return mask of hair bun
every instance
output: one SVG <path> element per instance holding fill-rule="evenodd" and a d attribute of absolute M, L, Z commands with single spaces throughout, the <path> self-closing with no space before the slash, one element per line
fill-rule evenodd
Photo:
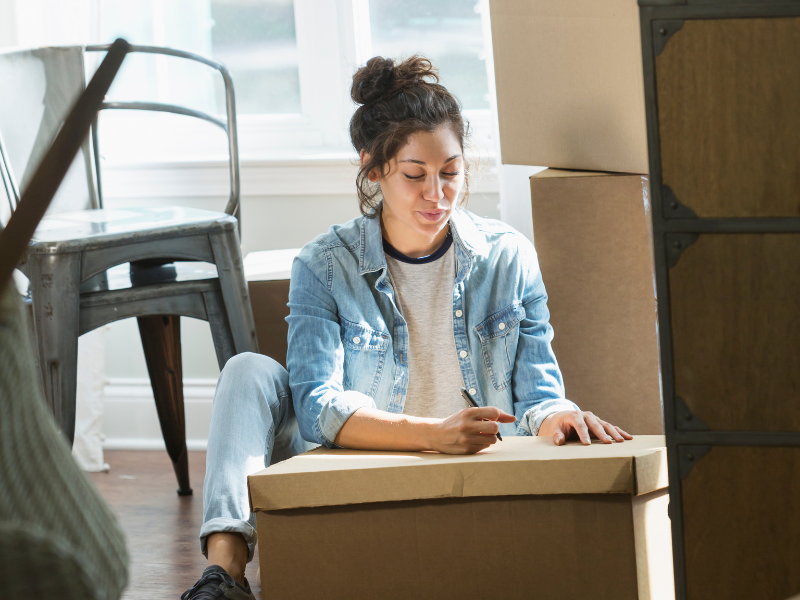
<path fill-rule="evenodd" d="M 438 83 L 439 79 L 436 70 L 428 59 L 418 56 L 414 56 L 398 64 L 390 59 L 378 56 L 372 58 L 354 74 L 351 95 L 353 101 L 359 104 L 367 104 L 393 95 L 408 87 L 422 83 L 428 78 L 432 79 L 434 83 Z"/>
<path fill-rule="evenodd" d="M 374 101 L 385 95 L 392 86 L 394 79 L 394 61 L 379 56 L 370 59 L 366 64 L 355 73 L 351 90 L 351 97 L 355 103 L 364 104 Z"/>

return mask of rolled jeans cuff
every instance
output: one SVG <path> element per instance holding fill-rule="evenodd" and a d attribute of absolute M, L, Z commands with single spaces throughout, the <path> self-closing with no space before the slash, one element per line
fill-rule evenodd
<path fill-rule="evenodd" d="M 201 550 L 204 556 L 208 559 L 207 541 L 207 537 L 214 533 L 240 533 L 246 542 L 248 550 L 247 559 L 248 564 L 253 560 L 257 539 L 257 533 L 255 528 L 250 522 L 234 519 L 221 517 L 211 519 L 203 524 L 199 535 Z M 255 516 L 250 517 L 254 520 Z"/>
<path fill-rule="evenodd" d="M 519 429 L 527 429 L 530 433 L 518 431 L 518 435 L 527 435 L 538 436 L 539 430 L 544 420 L 549 416 L 557 412 L 575 410 L 580 410 L 576 404 L 566 399 L 555 399 L 551 400 L 547 400 L 527 411 L 521 420 Z"/>

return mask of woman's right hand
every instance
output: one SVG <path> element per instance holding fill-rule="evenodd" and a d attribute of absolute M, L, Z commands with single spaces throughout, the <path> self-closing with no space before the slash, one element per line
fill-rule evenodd
<path fill-rule="evenodd" d="M 450 454 L 473 454 L 488 447 L 497 441 L 498 423 L 515 423 L 515 417 L 495 407 L 466 408 L 445 419 L 426 418 L 386 412 L 370 407 L 363 407 L 358 409 L 347 419 L 335 439 L 335 445 L 347 448 L 369 450 L 415 451 L 434 451 Z"/>
<path fill-rule="evenodd" d="M 434 427 L 431 442 L 432 449 L 439 452 L 449 454 L 474 454 L 490 446 L 498 441 L 496 435 L 499 430 L 499 423 L 515 423 L 515 417 L 495 407 L 488 407 L 466 408 L 441 421 Z"/>

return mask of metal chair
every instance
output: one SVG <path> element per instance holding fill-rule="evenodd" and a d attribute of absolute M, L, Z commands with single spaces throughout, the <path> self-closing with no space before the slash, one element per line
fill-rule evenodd
<path fill-rule="evenodd" d="M 28 248 L 26 259 L 18 268 L 29 278 L 39 359 L 46 399 L 57 421 L 71 443 L 74 435 L 78 336 L 101 326 L 123 318 L 137 317 L 141 338 L 164 440 L 178 479 L 180 496 L 191 494 L 185 435 L 180 339 L 180 315 L 209 321 L 220 369 L 233 354 L 257 350 L 255 330 L 242 263 L 239 235 L 239 179 L 234 92 L 231 77 L 223 64 L 191 53 L 157 47 L 131 46 L 129 51 L 167 55 L 197 61 L 219 71 L 225 84 L 227 117 L 224 121 L 201 112 L 177 106 L 153 103 L 103 103 L 102 108 L 163 111 L 203 119 L 224 128 L 228 138 L 231 193 L 224 213 L 179 207 L 103 209 L 96 120 L 92 132 L 92 145 L 87 139 Z M 45 48 L 0 53 L 0 81 L 28 106 L 16 112 L 8 107 L 8 96 L 0 95 L 0 127 L 5 143 L 0 142 L 0 169 L 12 212 L 20 198 L 14 172 L 22 172 L 23 188 L 84 84 L 84 51 L 108 51 L 109 45 L 82 47 Z M 33 130 L 20 123 L 25 115 L 32 116 Z"/>

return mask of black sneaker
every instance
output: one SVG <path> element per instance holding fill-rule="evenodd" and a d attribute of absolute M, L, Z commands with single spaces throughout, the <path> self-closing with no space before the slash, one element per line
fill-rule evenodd
<path fill-rule="evenodd" d="M 182 594 L 181 600 L 215 600 L 219 599 L 240 600 L 256 600 L 245 577 L 243 586 L 238 583 L 221 567 L 217 565 L 211 565 L 205 569 L 201 578 L 196 582 L 194 586 Z"/>

